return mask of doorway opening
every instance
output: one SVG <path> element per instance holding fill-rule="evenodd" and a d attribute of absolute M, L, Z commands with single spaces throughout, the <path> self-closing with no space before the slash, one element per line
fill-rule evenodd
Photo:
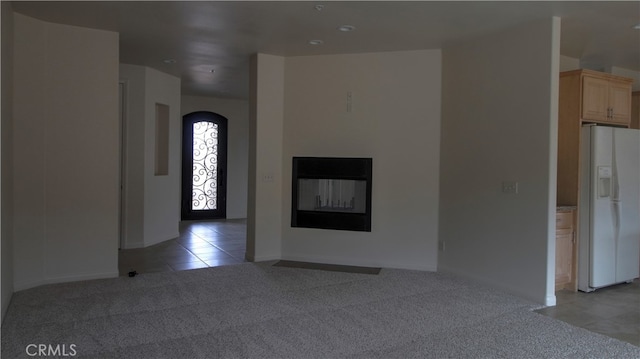
<path fill-rule="evenodd" d="M 197 111 L 183 116 L 182 182 L 181 220 L 197 220 L 226 218 L 226 184 L 227 150 L 227 118 L 216 113 L 204 111 Z"/>

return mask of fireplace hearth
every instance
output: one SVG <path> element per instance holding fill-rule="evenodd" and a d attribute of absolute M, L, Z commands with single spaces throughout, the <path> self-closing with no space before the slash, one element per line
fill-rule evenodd
<path fill-rule="evenodd" d="M 292 214 L 291 227 L 298 227 L 371 232 L 371 208 L 372 158 L 310 157 L 293 157 L 292 196 Z"/>

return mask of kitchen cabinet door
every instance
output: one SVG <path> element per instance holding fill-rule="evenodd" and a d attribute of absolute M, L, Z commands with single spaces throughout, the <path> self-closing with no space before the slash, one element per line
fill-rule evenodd
<path fill-rule="evenodd" d="M 627 125 L 630 123 L 631 115 L 631 93 L 629 85 L 626 83 L 618 83 L 613 81 L 609 83 L 609 96 L 608 94 L 610 113 L 609 120 L 614 123 Z"/>
<path fill-rule="evenodd" d="M 611 79 L 602 78 L 590 75 L 583 76 L 582 91 L 582 121 L 621 125 L 628 126 L 631 118 L 631 88 L 629 82 L 622 82 Z"/>
<path fill-rule="evenodd" d="M 556 212 L 556 255 L 555 286 L 556 290 L 564 289 L 575 290 L 575 256 L 576 245 L 575 241 L 574 210 Z"/>
<path fill-rule="evenodd" d="M 565 229 L 556 231 L 556 259 L 555 282 L 556 289 L 562 289 L 569 285 L 572 281 L 573 253 L 573 229 Z"/>
<path fill-rule="evenodd" d="M 582 109 L 582 118 L 584 121 L 605 122 L 608 120 L 608 113 L 609 103 L 608 99 L 609 95 L 609 80 L 585 76 L 583 80 Z"/>

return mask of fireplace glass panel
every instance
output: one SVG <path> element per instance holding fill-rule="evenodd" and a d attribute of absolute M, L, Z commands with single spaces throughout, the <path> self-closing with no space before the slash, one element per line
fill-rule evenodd
<path fill-rule="evenodd" d="M 298 179 L 298 210 L 307 211 L 333 212 L 354 213 L 366 213 L 366 202 L 367 184 L 365 180 L 325 179 Z"/>
<path fill-rule="evenodd" d="M 294 227 L 371 232 L 371 222 L 372 158 L 322 157 L 293 157 L 292 166 L 291 226 Z"/>

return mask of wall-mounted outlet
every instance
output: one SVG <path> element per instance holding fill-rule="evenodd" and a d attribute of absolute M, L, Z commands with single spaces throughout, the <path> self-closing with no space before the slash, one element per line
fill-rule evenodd
<path fill-rule="evenodd" d="M 503 181 L 502 184 L 502 191 L 503 193 L 516 194 L 518 193 L 518 182 L 514 181 Z"/>

